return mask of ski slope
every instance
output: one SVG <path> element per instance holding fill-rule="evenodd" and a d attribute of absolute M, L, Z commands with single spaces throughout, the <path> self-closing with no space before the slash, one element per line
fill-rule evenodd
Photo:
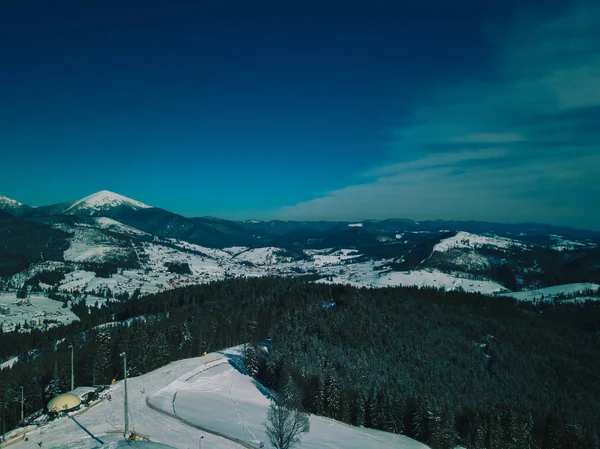
<path fill-rule="evenodd" d="M 148 448 L 160 448 L 171 447 L 183 449 L 197 448 L 200 436 L 204 436 L 202 447 L 213 449 L 241 449 L 241 446 L 226 439 L 200 431 L 183 423 L 176 419 L 150 409 L 145 402 L 145 397 L 163 388 L 185 373 L 203 366 L 208 361 L 217 357 L 213 354 L 207 356 L 178 361 L 141 376 L 128 379 L 128 391 L 130 415 L 130 429 L 150 437 L 151 442 L 134 442 L 131 447 Z M 27 433 L 28 440 L 11 445 L 11 449 L 40 449 L 38 443 L 42 442 L 42 448 L 70 449 L 75 448 L 96 448 L 101 445 L 89 436 L 83 428 L 101 440 L 110 443 L 105 447 L 125 447 L 123 440 L 117 446 L 113 441 L 117 440 L 124 429 L 123 400 L 123 382 L 119 381 L 112 388 L 112 401 L 104 401 L 75 417 L 80 426 L 70 418 L 62 417 Z"/>
<path fill-rule="evenodd" d="M 196 358 L 177 361 L 144 375 L 128 379 L 128 391 L 131 429 L 150 438 L 150 442 L 133 442 L 132 447 L 147 448 L 163 448 L 172 447 L 184 449 L 198 447 L 199 438 L 203 436 L 202 447 L 213 449 L 240 449 L 244 446 L 206 431 L 199 430 L 196 426 L 242 440 L 246 446 L 258 447 L 258 440 L 264 441 L 267 449 L 272 449 L 266 438 L 263 426 L 269 403 L 264 390 L 250 377 L 241 373 L 235 368 L 240 360 L 240 348 L 233 349 Z M 101 446 L 90 434 L 106 443 L 103 447 L 116 448 L 126 445 L 119 436 L 124 427 L 123 408 L 123 381 L 111 387 L 112 401 L 106 400 L 75 416 L 75 420 L 64 416 L 27 433 L 27 439 L 10 446 L 16 449 L 35 449 L 40 447 L 62 449 L 87 449 Z M 428 447 L 407 437 L 375 430 L 355 427 L 322 417 L 310 416 L 311 429 L 296 448 L 301 449 L 381 449 L 385 448 L 412 449 L 427 449 Z M 154 407 L 163 411 L 158 411 L 148 406 L 146 400 Z"/>
<path fill-rule="evenodd" d="M 241 358 L 239 347 L 221 352 L 208 369 L 195 369 L 185 374 L 164 388 L 149 396 L 149 402 L 167 413 L 173 414 L 194 425 L 240 440 L 253 447 L 258 447 L 260 441 L 264 442 L 266 448 L 272 448 L 264 431 L 264 423 L 269 405 L 269 393 L 252 378 L 240 372 Z M 428 447 L 407 437 L 371 429 L 360 428 L 322 417 L 310 415 L 310 432 L 304 435 L 297 448 L 302 449 L 342 448 L 347 449 L 380 449 L 393 447 L 400 449 L 425 449 Z"/>

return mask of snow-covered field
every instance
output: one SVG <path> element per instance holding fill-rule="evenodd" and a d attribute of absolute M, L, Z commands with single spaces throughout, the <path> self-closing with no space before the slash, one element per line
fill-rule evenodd
<path fill-rule="evenodd" d="M 293 259 L 285 255 L 282 249 L 275 247 L 265 247 L 263 248 L 256 248 L 245 251 L 234 256 L 238 262 L 249 262 L 256 265 L 274 265 L 292 261 Z"/>
<path fill-rule="evenodd" d="M 62 308 L 62 302 L 52 300 L 42 295 L 32 295 L 25 299 L 17 299 L 15 292 L 2 292 L 0 295 L 0 325 L 4 331 L 12 331 L 17 324 L 23 324 L 27 323 L 36 327 L 44 326 L 46 321 L 47 327 L 51 327 L 57 324 L 68 324 L 79 319 L 69 308 Z"/>
<path fill-rule="evenodd" d="M 317 281 L 324 283 L 347 283 L 359 287 L 363 286 L 376 287 L 410 286 L 443 288 L 447 290 L 453 290 L 462 289 L 468 292 L 479 292 L 485 294 L 497 293 L 507 291 L 501 284 L 491 281 L 466 279 L 457 277 L 435 270 L 419 270 L 402 272 L 392 271 L 374 271 L 366 264 L 349 265 L 348 269 L 351 274 L 342 276 L 334 276 L 331 281 L 324 279 Z"/>
<path fill-rule="evenodd" d="M 172 414 L 174 408 L 178 416 L 193 425 L 209 429 L 243 441 L 258 448 L 258 440 L 265 441 L 265 448 L 271 448 L 264 433 L 263 423 L 265 419 L 269 402 L 252 379 L 236 370 L 229 360 L 239 357 L 239 348 L 196 358 L 177 361 L 144 375 L 128 379 L 128 391 L 130 415 L 130 429 L 149 437 L 152 442 L 183 449 L 199 447 L 199 438 L 203 436 L 202 447 L 213 449 L 238 449 L 242 446 L 234 442 L 198 429 L 164 413 L 152 409 L 146 403 L 146 396 L 152 405 Z M 112 386 L 112 401 L 104 401 L 77 416 L 75 421 L 65 416 L 27 433 L 28 441 L 22 441 L 10 447 L 17 449 L 36 448 L 40 447 L 86 449 L 100 446 L 83 428 L 99 439 L 106 442 L 108 447 L 121 447 L 123 442 L 117 443 L 118 431 L 124 429 L 123 406 L 123 381 Z M 404 449 L 427 449 L 427 446 L 406 437 L 374 430 L 354 427 L 325 418 L 310 416 L 311 430 L 298 445 L 298 449 L 320 449 L 324 448 L 365 449 L 393 448 Z M 133 443 L 133 447 L 147 448 L 164 446 L 146 443 Z"/>
<path fill-rule="evenodd" d="M 591 291 L 596 292 L 600 289 L 600 285 L 592 283 L 575 283 L 573 284 L 569 284 L 550 287 L 527 291 L 503 293 L 501 296 L 513 297 L 518 300 L 525 301 L 538 301 L 543 299 L 548 300 L 552 300 L 555 296 L 560 294 L 573 295 L 580 301 L 590 299 L 600 300 L 600 298 L 596 297 L 589 298 L 585 294 L 586 291 Z"/>

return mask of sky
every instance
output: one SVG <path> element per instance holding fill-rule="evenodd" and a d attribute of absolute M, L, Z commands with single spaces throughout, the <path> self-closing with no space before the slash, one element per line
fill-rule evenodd
<path fill-rule="evenodd" d="M 217 1 L 5 0 L 0 3 L 0 173 L 0 194 L 34 206 L 75 200 L 104 188 L 187 216 L 216 216 L 233 219 L 350 220 L 391 218 L 541 222 L 600 230 L 600 125 L 600 5 L 593 1 L 535 0 L 492 2 L 466 0 L 430 2 L 308 0 L 302 2 L 222 0 Z"/>

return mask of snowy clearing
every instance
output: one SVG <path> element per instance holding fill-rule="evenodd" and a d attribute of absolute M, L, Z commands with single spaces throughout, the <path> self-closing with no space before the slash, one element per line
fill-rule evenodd
<path fill-rule="evenodd" d="M 60 324 L 67 324 L 80 319 L 68 308 L 62 308 L 63 303 L 58 301 L 53 300 L 41 295 L 32 295 L 24 299 L 17 299 L 15 293 L 8 292 L 0 294 L 0 325 L 4 331 L 12 331 L 18 323 L 22 325 L 26 323 L 35 327 L 39 327 L 50 328 Z"/>
<path fill-rule="evenodd" d="M 318 282 L 327 283 L 343 283 L 359 287 L 363 286 L 378 287 L 410 286 L 425 287 L 443 288 L 447 290 L 453 290 L 462 289 L 468 292 L 479 292 L 485 294 L 489 294 L 508 291 L 500 284 L 493 281 L 465 279 L 457 277 L 435 270 L 421 270 L 401 272 L 385 271 L 373 271 L 372 267 L 364 264 L 355 264 L 348 267 L 351 271 L 351 275 L 344 274 L 340 276 L 334 276 L 331 282 L 321 278 Z"/>
<path fill-rule="evenodd" d="M 584 295 L 586 291 L 591 291 L 596 292 L 600 289 L 600 285 L 592 283 L 574 283 L 572 284 L 568 284 L 543 288 L 529 291 L 504 293 L 500 296 L 512 297 L 518 300 L 525 301 L 536 301 L 544 299 L 551 300 L 557 295 L 561 294 L 568 295 L 575 295 L 579 300 L 591 299 L 600 300 L 598 297 L 592 298 L 588 298 Z"/>

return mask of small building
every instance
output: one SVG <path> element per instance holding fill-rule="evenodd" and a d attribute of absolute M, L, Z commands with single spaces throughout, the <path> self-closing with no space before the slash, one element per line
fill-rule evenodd
<path fill-rule="evenodd" d="M 69 393 L 65 393 L 55 397 L 48 403 L 47 408 L 49 413 L 58 413 L 71 411 L 76 409 L 80 406 L 82 401 L 77 395 Z"/>
<path fill-rule="evenodd" d="M 96 388 L 92 387 L 85 387 L 81 386 L 83 387 L 78 387 L 68 393 L 78 396 L 81 402 L 85 404 L 95 399 L 97 396 Z"/>

